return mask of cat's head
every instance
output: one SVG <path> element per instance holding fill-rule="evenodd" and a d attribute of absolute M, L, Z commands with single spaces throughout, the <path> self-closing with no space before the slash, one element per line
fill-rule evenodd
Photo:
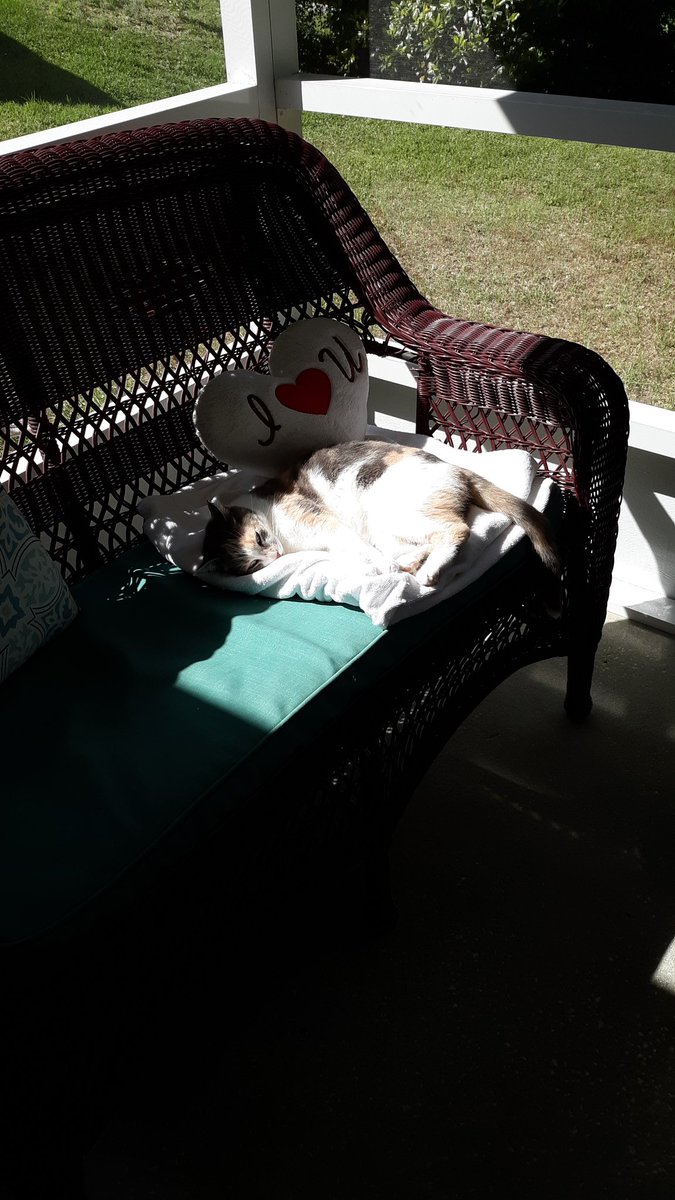
<path fill-rule="evenodd" d="M 281 546 L 266 520 L 262 515 L 240 506 L 220 507 L 215 503 L 209 502 L 210 518 L 205 530 L 202 554 L 202 569 L 214 570 L 224 574 L 240 576 L 250 574 L 274 562 L 282 553 Z"/>

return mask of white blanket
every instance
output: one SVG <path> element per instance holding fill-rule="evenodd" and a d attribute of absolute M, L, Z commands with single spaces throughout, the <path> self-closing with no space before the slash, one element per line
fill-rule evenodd
<path fill-rule="evenodd" d="M 470 514 L 471 534 L 453 565 L 438 587 L 422 586 L 414 576 L 406 573 L 378 574 L 376 568 L 359 560 L 322 551 L 305 551 L 284 555 L 268 567 L 244 577 L 228 577 L 210 570 L 200 572 L 203 533 L 210 516 L 207 503 L 215 496 L 228 503 L 263 481 L 249 472 L 231 472 L 212 477 L 167 496 L 151 495 L 138 506 L 144 521 L 144 532 L 162 555 L 175 565 L 216 587 L 248 594 L 282 598 L 298 596 L 308 600 L 332 601 L 362 608 L 376 626 L 387 627 L 451 597 L 479 577 L 525 534 L 502 515 L 472 509 Z M 550 494 L 551 481 L 535 477 L 536 461 L 526 451 L 508 450 L 470 455 L 429 437 L 369 427 L 368 436 L 423 448 L 448 461 L 465 466 L 543 510 Z"/>

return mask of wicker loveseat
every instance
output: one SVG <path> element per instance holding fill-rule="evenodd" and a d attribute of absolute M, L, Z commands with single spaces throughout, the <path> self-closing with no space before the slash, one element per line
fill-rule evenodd
<path fill-rule="evenodd" d="M 207 909 L 221 925 L 242 920 L 251 893 L 321 912 L 331 896 L 340 910 L 376 922 L 386 915 L 386 847 L 400 810 L 431 759 L 464 716 L 509 673 L 535 659 L 565 654 L 569 665 L 566 709 L 575 720 L 588 714 L 593 661 L 606 610 L 626 455 L 627 405 L 621 382 L 602 359 L 576 344 L 459 321 L 437 311 L 419 294 L 339 175 L 315 148 L 280 128 L 244 119 L 199 121 L 123 133 L 10 156 L 0 161 L 0 463 L 3 485 L 73 587 L 80 611 L 76 621 L 7 680 L 0 691 L 4 746 L 1 940 L 13 1014 L 39 1011 L 46 981 L 53 1011 L 58 991 L 70 1014 L 68 1050 L 84 1038 L 84 1019 L 67 989 L 84 957 L 115 945 L 131 957 L 143 910 L 146 930 L 192 933 Z M 565 563 L 563 615 L 555 620 L 542 600 L 542 569 L 526 542 L 464 594 L 383 634 L 359 611 L 298 601 L 269 601 L 209 591 L 167 566 L 143 538 L 137 503 L 150 492 L 168 492 L 217 470 L 195 437 L 191 411 L 196 390 L 217 370 L 234 365 L 264 371 L 273 340 L 290 321 L 323 314 L 354 326 L 373 355 L 405 357 L 418 375 L 417 426 L 473 451 L 506 447 L 528 448 L 563 491 L 559 533 Z M 31 1123 L 33 1194 L 76 1194 L 76 1184 L 51 1165 L 44 1176 L 35 1147 L 36 1117 Z M 13 1110 L 15 1134 L 45 1080 L 33 1081 Z M 44 1153 L 71 1154 L 61 1134 Z"/>

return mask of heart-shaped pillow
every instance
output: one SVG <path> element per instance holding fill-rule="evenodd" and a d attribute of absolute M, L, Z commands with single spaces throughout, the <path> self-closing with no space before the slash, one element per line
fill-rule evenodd
<path fill-rule="evenodd" d="M 270 354 L 270 376 L 244 370 L 225 372 L 211 380 L 197 398 L 194 414 L 197 433 L 207 450 L 217 459 L 230 467 L 247 468 L 272 476 L 316 449 L 346 441 L 363 439 L 366 435 L 368 384 L 367 356 L 361 339 L 351 327 L 324 317 L 296 322 L 280 334 Z"/>

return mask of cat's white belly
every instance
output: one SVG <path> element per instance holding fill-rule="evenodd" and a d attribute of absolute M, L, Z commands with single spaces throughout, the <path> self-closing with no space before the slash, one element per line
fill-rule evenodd
<path fill-rule="evenodd" d="M 446 464 L 406 455 L 398 461 L 389 462 L 379 476 L 364 486 L 362 474 L 363 460 L 342 468 L 331 480 L 322 469 L 308 469 L 309 482 L 326 509 L 326 516 L 297 521 L 292 512 L 277 509 L 275 513 L 275 531 L 286 552 L 308 549 L 347 550 L 361 556 L 366 555 L 382 569 L 396 562 L 406 569 L 412 569 L 402 558 L 407 554 L 413 564 L 417 560 L 416 546 L 429 553 L 429 540 L 447 524 L 441 506 L 432 502 L 440 496 L 451 499 L 453 488 L 453 469 Z"/>
<path fill-rule="evenodd" d="M 436 465 L 408 457 L 394 464 L 364 493 L 363 501 L 367 516 L 368 531 L 374 539 L 393 534 L 401 540 L 417 544 L 424 543 L 437 523 L 425 511 L 430 501 L 440 488 L 450 483 Z"/>

